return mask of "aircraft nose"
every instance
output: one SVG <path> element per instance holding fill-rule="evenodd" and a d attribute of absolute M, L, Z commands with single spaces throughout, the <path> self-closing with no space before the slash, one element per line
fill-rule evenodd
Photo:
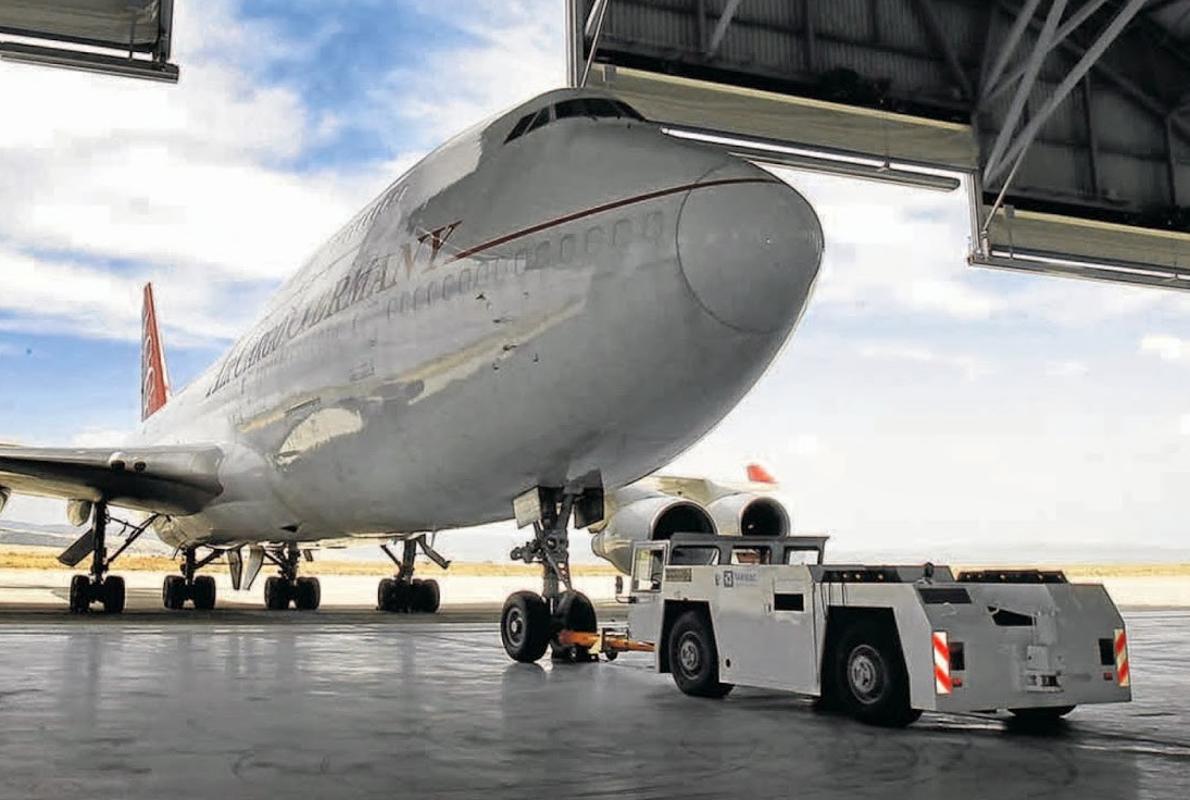
<path fill-rule="evenodd" d="M 769 334 L 788 329 L 799 317 L 819 269 L 823 251 L 823 233 L 815 211 L 803 197 L 786 184 L 757 169 L 748 179 L 733 165 L 706 176 L 686 197 L 677 226 L 678 257 L 686 280 L 702 307 L 722 324 L 749 333 Z"/>

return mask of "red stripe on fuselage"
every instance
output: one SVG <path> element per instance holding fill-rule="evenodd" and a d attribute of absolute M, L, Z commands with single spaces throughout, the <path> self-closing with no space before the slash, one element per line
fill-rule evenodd
<path fill-rule="evenodd" d="M 520 238 L 587 217 L 635 204 L 667 196 L 697 189 L 728 185 L 759 183 L 766 184 L 781 183 L 775 179 L 753 178 L 739 178 L 718 180 L 701 183 L 693 183 L 652 192 L 604 204 L 588 209 L 563 216 L 504 235 L 458 253 L 446 263 L 452 263 Z"/>

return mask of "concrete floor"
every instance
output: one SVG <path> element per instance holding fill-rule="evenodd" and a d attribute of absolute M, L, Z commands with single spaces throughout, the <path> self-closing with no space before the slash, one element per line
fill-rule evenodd
<path fill-rule="evenodd" d="M 47 613 L 0 613 L 0 798 L 482 797 L 887 797 L 971 800 L 978 798 L 1187 798 L 1190 786 L 1190 612 L 1166 612 L 1129 615 L 1136 701 L 1129 705 L 1080 709 L 1057 735 L 1031 735 L 986 718 L 928 715 L 907 731 L 880 730 L 814 711 L 802 698 L 740 689 L 724 701 L 700 701 L 680 695 L 667 676 L 653 675 L 646 656 L 625 656 L 613 664 L 540 667 L 510 664 L 502 652 L 495 623 L 384 615 L 358 611 L 272 614 L 244 611 L 231 616 L 143 614 L 121 619 L 82 619 Z M 450 619 L 491 618 L 491 609 L 475 609 Z"/>

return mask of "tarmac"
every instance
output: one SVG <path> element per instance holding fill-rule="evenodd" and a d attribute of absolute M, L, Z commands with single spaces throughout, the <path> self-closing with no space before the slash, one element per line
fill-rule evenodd
<path fill-rule="evenodd" d="M 494 605 L 451 606 L 439 615 L 387 615 L 356 606 L 309 612 L 268 612 L 251 608 L 167 613 L 145 605 L 121 617 L 71 617 L 58 606 L 0 606 L 0 798 L 513 797 L 753 798 L 804 797 L 873 798 L 1190 798 L 1190 611 L 1128 613 L 1135 698 L 1131 704 L 1079 708 L 1057 732 L 1040 736 L 998 718 L 928 714 L 907 730 L 884 730 L 815 710 L 806 698 L 741 688 L 721 702 L 686 698 L 639 653 L 592 665 L 513 665 L 502 652 Z M 615 619 L 617 608 L 603 608 L 603 620 Z"/>

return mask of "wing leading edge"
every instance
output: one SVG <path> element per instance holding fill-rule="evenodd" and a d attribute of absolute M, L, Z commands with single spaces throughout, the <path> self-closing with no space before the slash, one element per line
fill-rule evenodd
<path fill-rule="evenodd" d="M 200 512 L 224 491 L 217 474 L 224 453 L 217 447 L 156 447 L 124 450 L 27 448 L 0 445 L 0 489 L 16 493 L 76 500 L 102 501 L 118 507 L 177 516 L 186 516 Z"/>

